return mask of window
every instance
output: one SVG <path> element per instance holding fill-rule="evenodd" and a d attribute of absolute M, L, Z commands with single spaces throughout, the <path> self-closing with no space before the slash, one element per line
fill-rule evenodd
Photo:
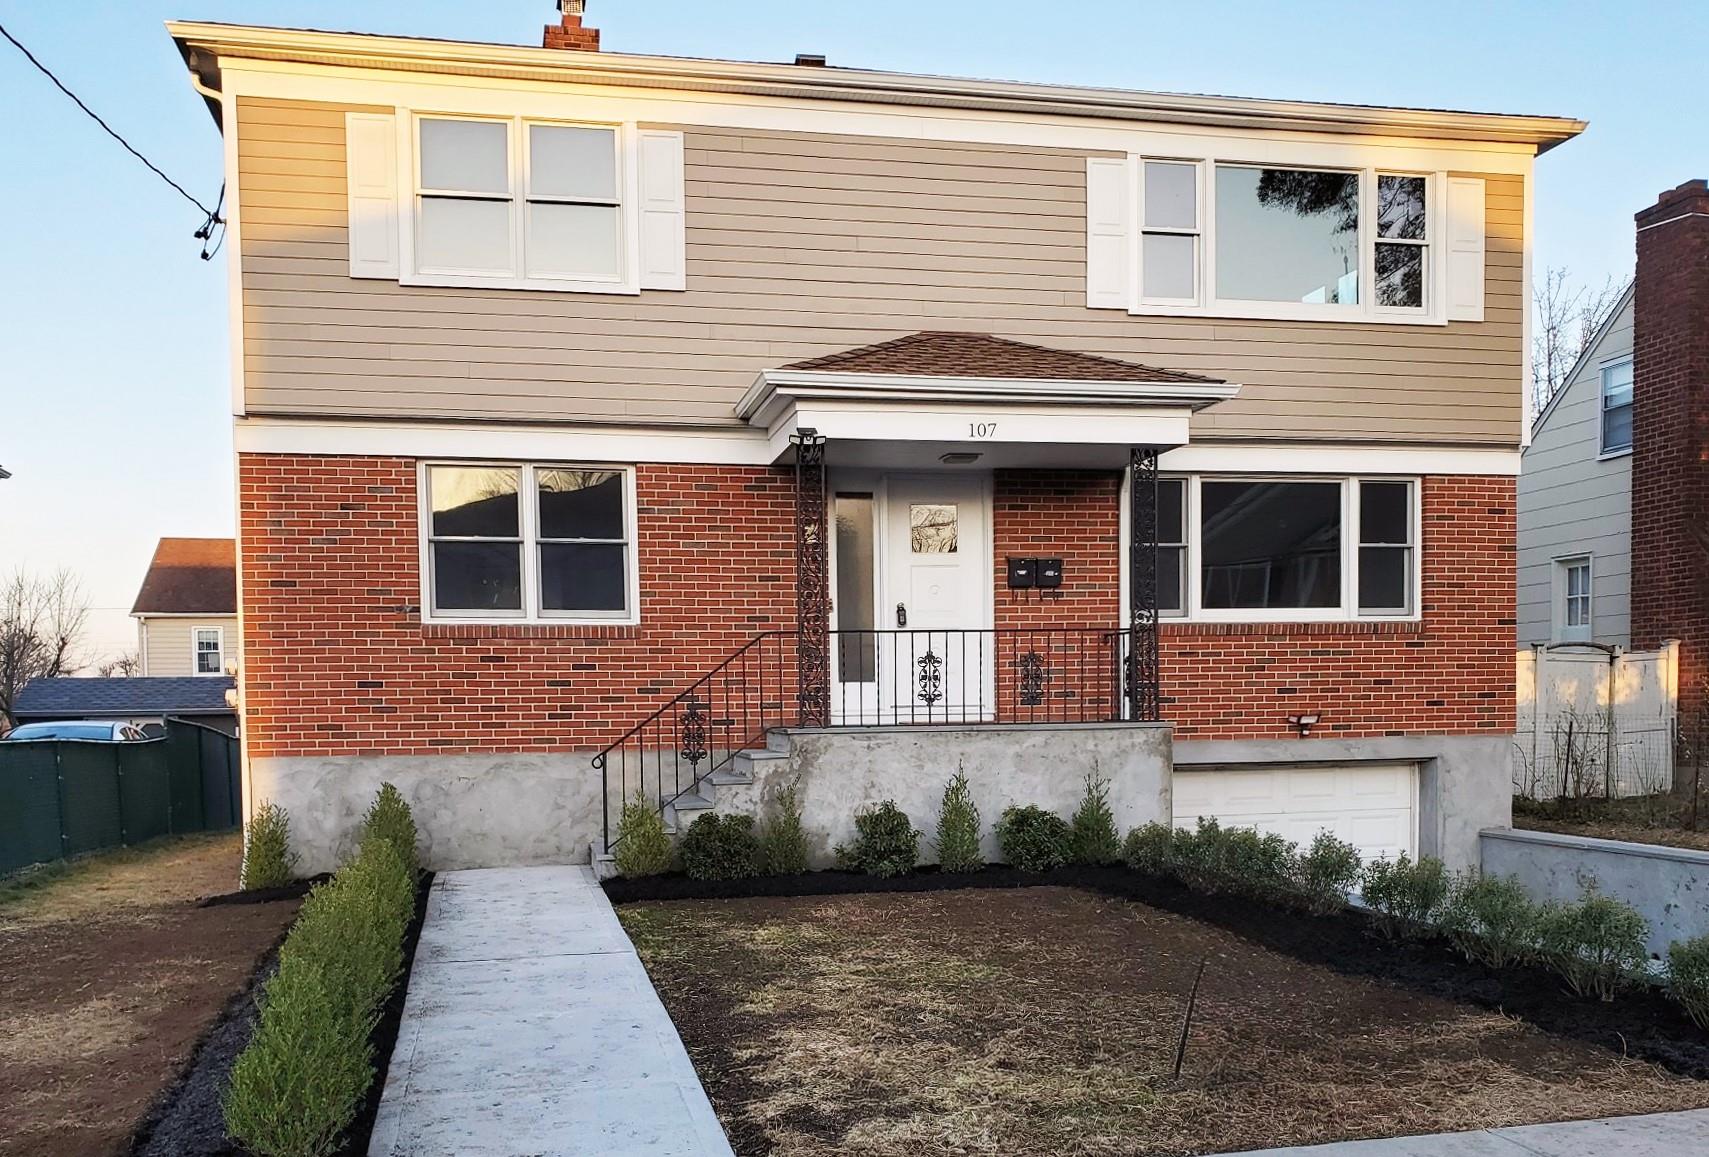
<path fill-rule="evenodd" d="M 1190 302 L 1198 300 L 1198 251 L 1199 241 L 1198 166 L 1194 163 L 1147 161 L 1143 164 L 1142 225 L 1142 297 L 1148 300 Z"/>
<path fill-rule="evenodd" d="M 874 590 L 875 547 L 874 498 L 870 492 L 852 493 L 838 492 L 834 499 L 835 537 L 835 607 L 838 636 L 838 681 L 842 683 L 870 683 L 876 679 L 876 634 L 858 634 L 853 632 L 871 632 L 876 626 Z"/>
<path fill-rule="evenodd" d="M 1562 642 L 1587 641 L 1592 638 L 1592 569 L 1590 556 L 1581 556 L 1556 561 L 1557 606 L 1556 623 L 1556 638 Z"/>
<path fill-rule="evenodd" d="M 576 619 L 634 621 L 634 561 L 628 472 L 612 468 L 559 465 L 434 465 L 426 466 L 427 603 L 432 618 Z"/>
<path fill-rule="evenodd" d="M 1158 493 L 1158 612 L 1204 621 L 1321 621 L 1362 618 L 1410 618 L 1416 616 L 1419 567 L 1416 481 L 1393 479 L 1197 477 L 1162 478 Z"/>
<path fill-rule="evenodd" d="M 1216 165 L 1216 261 L 1217 297 L 1230 300 L 1352 305 L 1359 302 L 1359 177 L 1357 173 Z"/>
<path fill-rule="evenodd" d="M 193 633 L 194 659 L 194 670 L 196 675 L 218 675 L 223 673 L 223 628 L 196 628 Z"/>
<path fill-rule="evenodd" d="M 1426 273 L 1429 268 L 1427 243 L 1426 182 L 1422 176 L 1383 175 L 1377 176 L 1377 236 L 1375 244 L 1375 288 L 1378 305 L 1385 308 L 1420 308 L 1424 307 Z"/>
<path fill-rule="evenodd" d="M 616 284 L 624 279 L 618 133 L 615 127 L 425 116 L 417 119 L 417 164 L 415 266 L 418 273 L 523 285 L 596 282 Z"/>
<path fill-rule="evenodd" d="M 1601 415 L 1601 454 L 1613 454 L 1631 451 L 1633 441 L 1633 363 L 1630 358 L 1603 367 L 1600 376 Z"/>

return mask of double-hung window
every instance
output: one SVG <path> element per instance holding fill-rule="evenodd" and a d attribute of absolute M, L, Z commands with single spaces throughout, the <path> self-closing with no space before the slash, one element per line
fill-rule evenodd
<path fill-rule="evenodd" d="M 1200 243 L 1199 166 L 1195 162 L 1149 161 L 1143 162 L 1141 208 L 1142 298 L 1148 301 L 1190 303 L 1199 300 L 1199 247 Z"/>
<path fill-rule="evenodd" d="M 1426 290 L 1429 272 L 1429 221 L 1427 211 L 1427 181 L 1423 176 L 1378 174 L 1376 178 L 1377 204 L 1374 252 L 1374 281 L 1377 306 L 1383 309 L 1423 309 L 1426 304 Z"/>
<path fill-rule="evenodd" d="M 1158 608 L 1161 613 L 1208 621 L 1312 621 L 1415 617 L 1418 603 L 1417 484 L 1413 480 L 1375 479 L 1213 477 L 1193 476 L 1161 479 L 1158 494 Z"/>
<path fill-rule="evenodd" d="M 221 675 L 224 669 L 223 650 L 223 629 L 216 627 L 209 628 L 195 628 L 193 633 L 194 669 L 196 675 Z"/>
<path fill-rule="evenodd" d="M 635 621 L 635 567 L 630 476 L 626 470 L 592 466 L 431 464 L 425 467 L 426 605 L 429 619 L 483 619 Z"/>
<path fill-rule="evenodd" d="M 626 276 L 619 132 L 615 126 L 565 124 L 513 119 L 487 119 L 422 115 L 416 119 L 415 274 L 522 287 L 606 284 L 616 289 Z"/>
<path fill-rule="evenodd" d="M 1601 419 L 1600 452 L 1606 456 L 1631 451 L 1633 443 L 1633 361 L 1627 358 L 1603 367 L 1600 373 L 1600 403 Z"/>
<path fill-rule="evenodd" d="M 1556 560 L 1555 588 L 1556 620 L 1555 639 L 1561 642 L 1588 642 L 1593 636 L 1593 611 L 1592 562 L 1590 556 L 1577 556 Z"/>

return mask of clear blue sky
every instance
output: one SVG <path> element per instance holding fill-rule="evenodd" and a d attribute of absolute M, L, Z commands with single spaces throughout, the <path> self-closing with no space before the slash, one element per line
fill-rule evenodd
<path fill-rule="evenodd" d="M 1633 213 L 1663 188 L 1709 172 L 1709 121 L 1698 115 L 1709 5 L 1633 1 L 1620 3 L 1435 0 L 1398 5 L 1304 0 L 1053 0 L 859 0 L 590 0 L 589 20 L 613 51 L 778 60 L 817 51 L 838 64 L 935 73 L 1181 91 L 1578 116 L 1591 122 L 1590 132 L 1541 159 L 1538 171 L 1537 266 L 1565 266 L 1583 282 L 1630 273 Z M 223 260 L 203 264 L 191 236 L 200 215 L 112 144 L 7 45 L 0 43 L 0 275 L 0 460 L 15 476 L 0 483 L 0 570 L 74 568 L 99 608 L 90 659 L 113 655 L 135 643 L 127 612 L 157 536 L 231 534 L 233 516 Z M 0 19 L 85 99 L 198 197 L 213 198 L 221 181 L 219 137 L 161 24 L 173 17 L 535 44 L 555 10 L 550 0 L 54 0 L 0 0 Z"/>

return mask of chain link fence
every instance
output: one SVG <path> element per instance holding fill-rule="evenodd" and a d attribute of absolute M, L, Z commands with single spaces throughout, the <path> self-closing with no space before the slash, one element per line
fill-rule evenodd
<path fill-rule="evenodd" d="M 179 833 L 230 829 L 241 825 L 242 805 L 238 740 L 212 728 L 172 718 L 162 738 L 141 742 L 115 743 L 69 740 L 0 742 L 0 874 L 38 863 Z"/>

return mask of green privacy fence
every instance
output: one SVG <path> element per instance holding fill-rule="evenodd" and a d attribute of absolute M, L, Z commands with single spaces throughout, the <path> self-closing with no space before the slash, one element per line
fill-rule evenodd
<path fill-rule="evenodd" d="M 231 829 L 241 825 L 242 802 L 238 740 L 212 728 L 172 718 L 162 738 L 142 742 L 110 743 L 72 740 L 0 742 L 0 874 L 37 863 L 178 833 Z"/>

